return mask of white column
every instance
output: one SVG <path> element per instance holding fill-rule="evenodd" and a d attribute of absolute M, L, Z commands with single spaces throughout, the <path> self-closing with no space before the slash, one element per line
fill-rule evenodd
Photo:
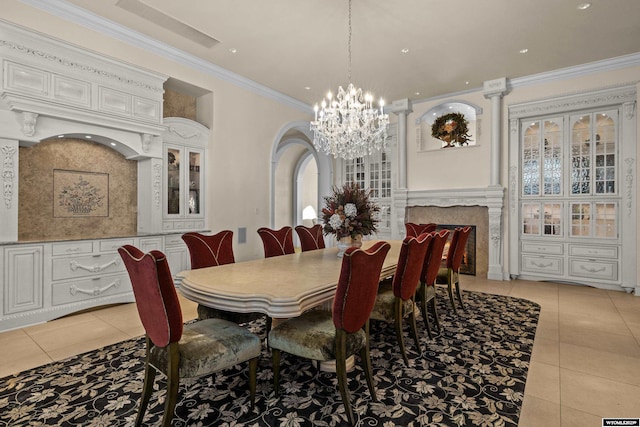
<path fill-rule="evenodd" d="M 404 231 L 404 220 L 407 203 L 407 120 L 408 114 L 412 112 L 412 106 L 408 99 L 396 100 L 387 108 L 387 112 L 395 113 L 398 117 L 397 122 L 397 163 L 394 168 L 397 172 L 397 182 L 392 191 L 392 195 L 391 230 L 392 238 L 397 239 L 401 238 Z"/>
<path fill-rule="evenodd" d="M 0 228 L 0 241 L 7 242 L 14 242 L 18 240 L 18 183 L 19 169 L 18 171 L 19 145 L 18 140 L 0 138 L 0 177 L 2 189 L 2 199 L 0 202 L 0 223 L 3 225 Z"/>
<path fill-rule="evenodd" d="M 504 234 L 502 231 L 502 214 L 504 202 L 503 193 L 503 188 L 500 181 L 501 163 L 501 128 L 502 124 L 501 119 L 501 104 L 502 96 L 507 93 L 507 85 L 506 78 L 502 78 L 484 82 L 484 97 L 491 100 L 492 113 L 491 118 L 491 143 L 490 172 L 490 190 L 500 190 L 500 198 L 494 198 L 489 205 L 489 230 L 490 236 L 488 267 L 488 271 L 487 278 L 494 280 L 503 280 L 502 249 L 502 242 Z"/>

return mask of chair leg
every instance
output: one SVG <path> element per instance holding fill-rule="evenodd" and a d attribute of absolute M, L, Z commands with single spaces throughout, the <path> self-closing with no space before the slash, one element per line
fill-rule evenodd
<path fill-rule="evenodd" d="M 448 270 L 447 277 L 447 282 L 448 286 L 447 286 L 449 298 L 454 314 L 457 314 L 453 293 L 453 271 L 450 267 Z"/>
<path fill-rule="evenodd" d="M 361 349 L 360 354 L 362 361 L 365 374 L 372 401 L 377 402 L 377 396 L 375 388 L 375 381 L 374 383 L 369 347 L 370 336 L 369 333 L 369 322 L 367 321 L 365 325 L 366 341 L 365 346 Z"/>
<path fill-rule="evenodd" d="M 143 391 L 137 416 L 135 422 L 135 427 L 142 426 L 145 412 L 152 392 L 155 376 L 157 371 L 153 366 L 149 364 L 149 357 L 152 344 L 148 336 L 146 338 L 145 373 L 143 387 Z"/>
<path fill-rule="evenodd" d="M 427 294 L 427 285 L 421 282 L 418 288 L 420 303 L 421 313 L 424 320 L 425 326 L 426 327 L 429 339 L 434 339 L 430 328 L 429 319 L 427 313 L 427 300 L 426 302 Z"/>
<path fill-rule="evenodd" d="M 441 326 L 439 321 L 439 317 L 437 311 L 436 301 L 436 297 L 434 296 L 429 302 L 429 304 L 430 310 L 434 319 L 435 326 L 438 333 L 441 333 Z"/>
<path fill-rule="evenodd" d="M 343 330 L 337 330 L 336 339 L 336 374 L 338 379 L 338 383 L 346 414 L 351 425 L 355 425 L 355 420 L 350 403 L 350 394 L 348 388 L 346 368 L 346 332 Z"/>
<path fill-rule="evenodd" d="M 403 302 L 401 298 L 396 297 L 394 307 L 395 330 L 397 338 L 398 343 L 400 348 L 405 365 L 408 365 L 408 359 L 403 338 L 402 322 L 403 314 Z"/>
<path fill-rule="evenodd" d="M 455 285 L 456 295 L 459 302 L 460 307 L 462 310 L 466 310 L 463 304 L 462 296 L 462 292 L 460 288 L 459 277 L 459 271 L 453 274 L 455 274 L 455 282 L 454 280 Z"/>
<path fill-rule="evenodd" d="M 177 402 L 177 398 L 179 386 L 179 362 L 180 357 L 178 343 L 174 342 L 175 343 L 170 343 L 167 349 L 168 353 L 167 380 L 167 393 L 165 403 L 162 427 L 170 427 L 174 412 L 175 406 Z"/>
<path fill-rule="evenodd" d="M 279 397 L 280 363 L 281 352 L 277 349 L 272 349 L 272 359 L 274 379 L 274 394 L 276 398 Z"/>
<path fill-rule="evenodd" d="M 411 332 L 414 340 L 416 344 L 417 351 L 420 356 L 422 355 L 422 352 L 420 343 L 419 338 L 417 333 L 417 329 L 415 311 L 415 302 L 412 298 L 411 300 L 412 304 L 412 308 L 409 319 Z"/>
<path fill-rule="evenodd" d="M 251 409 L 253 409 L 255 405 L 256 383 L 257 370 L 258 360 L 258 356 L 249 361 L 249 384 L 251 404 Z"/>

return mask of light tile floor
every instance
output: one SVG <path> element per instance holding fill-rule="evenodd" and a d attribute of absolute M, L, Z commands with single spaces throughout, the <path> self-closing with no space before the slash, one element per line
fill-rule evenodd
<path fill-rule="evenodd" d="M 572 285 L 518 280 L 507 282 L 492 281 L 469 276 L 461 276 L 464 289 L 524 298 L 538 302 L 542 308 L 527 383 L 519 427 L 601 427 L 603 417 L 640 417 L 640 298 L 625 293 Z M 0 334 L 0 377 L 1 377 L 144 334 L 134 304 L 124 304 L 74 315 L 46 323 Z M 185 321 L 196 317 L 195 304 L 181 297 Z"/>

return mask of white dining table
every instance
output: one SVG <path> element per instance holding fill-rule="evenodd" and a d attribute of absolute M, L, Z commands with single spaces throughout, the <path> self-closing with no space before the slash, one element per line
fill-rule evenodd
<path fill-rule="evenodd" d="M 183 271 L 178 274 L 181 280 L 179 290 L 186 298 L 203 305 L 216 309 L 239 313 L 263 313 L 273 319 L 283 319 L 297 317 L 307 310 L 331 301 L 334 296 L 340 274 L 342 259 L 337 256 L 337 248 L 328 248 L 217 266 Z M 391 248 L 385 259 L 380 275 L 381 279 L 394 274 L 402 241 L 389 241 Z M 370 247 L 377 241 L 363 241 L 363 249 Z"/>

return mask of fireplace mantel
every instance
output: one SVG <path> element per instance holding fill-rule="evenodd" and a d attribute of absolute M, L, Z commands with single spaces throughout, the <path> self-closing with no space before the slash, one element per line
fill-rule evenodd
<path fill-rule="evenodd" d="M 488 278 L 494 280 L 504 280 L 502 253 L 502 213 L 504 202 L 504 188 L 498 185 L 493 186 L 474 188 L 430 190 L 397 190 L 394 194 L 394 206 L 396 214 L 396 228 L 398 236 L 404 229 L 404 225 L 407 207 L 419 206 L 448 207 L 465 206 L 483 206 L 488 208 L 489 225 L 488 223 L 489 235 Z"/>

